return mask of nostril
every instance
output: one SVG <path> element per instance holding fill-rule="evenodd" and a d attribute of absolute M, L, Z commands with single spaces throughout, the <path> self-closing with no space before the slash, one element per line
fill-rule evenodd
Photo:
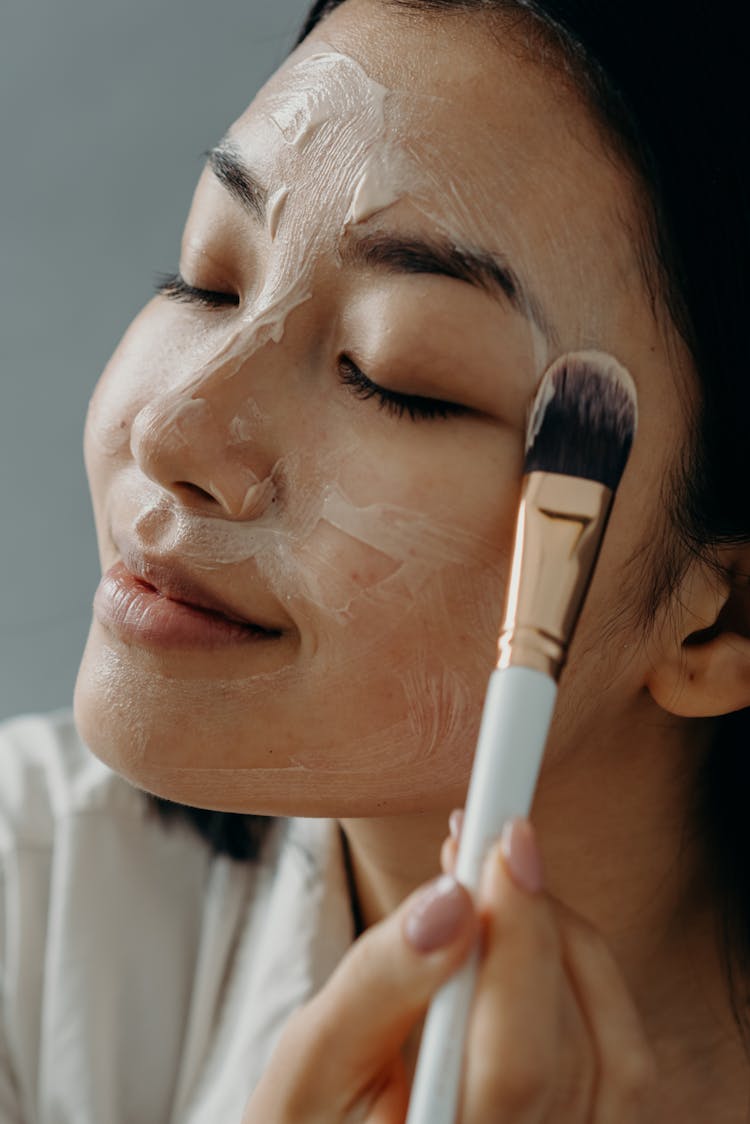
<path fill-rule="evenodd" d="M 240 514 L 241 518 L 250 519 L 260 517 L 269 505 L 276 500 L 276 487 L 270 476 L 265 479 L 251 484 L 245 494 L 241 507 Z"/>
<path fill-rule="evenodd" d="M 197 498 L 203 501 L 208 501 L 214 505 L 217 501 L 217 497 L 213 495 L 208 491 L 197 485 L 189 481 L 177 481 L 173 486 L 175 490 L 183 491 L 192 497 Z"/>
<path fill-rule="evenodd" d="M 275 497 L 275 486 L 270 477 L 273 473 L 262 450 L 255 444 L 243 451 L 241 457 L 228 447 L 226 429 L 212 404 L 205 398 L 187 401 L 164 400 L 143 408 L 134 420 L 131 430 L 131 447 L 134 459 L 145 475 L 167 491 L 180 498 L 182 503 L 206 514 L 223 514 L 231 520 L 258 518 Z"/>
<path fill-rule="evenodd" d="M 226 516 L 232 519 L 246 520 L 259 518 L 275 497 L 275 485 L 270 476 L 262 480 L 254 479 L 247 487 L 247 480 L 225 480 L 213 477 L 207 480 L 205 487 L 185 479 L 176 481 L 169 485 L 169 490 L 180 497 L 186 505 L 205 509 L 209 506 L 215 510 L 218 505 Z"/>

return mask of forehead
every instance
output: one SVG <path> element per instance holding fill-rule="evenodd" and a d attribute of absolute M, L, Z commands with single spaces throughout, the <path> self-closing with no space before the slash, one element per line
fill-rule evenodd
<path fill-rule="evenodd" d="M 269 193 L 282 189 L 297 200 L 299 221 L 315 223 L 323 212 L 331 220 L 332 195 L 350 193 L 343 219 L 383 222 L 388 205 L 407 199 L 416 222 L 438 227 L 452 239 L 508 257 L 542 299 L 560 330 L 560 345 L 574 348 L 601 336 L 609 319 L 628 316 L 619 306 L 644 299 L 632 232 L 637 229 L 637 206 L 629 177 L 603 144 L 601 133 L 578 97 L 482 17 L 415 15 L 374 0 L 348 0 L 287 60 L 231 129 L 232 141 L 268 182 Z M 394 213 L 401 222 L 405 209 L 399 205 Z"/>

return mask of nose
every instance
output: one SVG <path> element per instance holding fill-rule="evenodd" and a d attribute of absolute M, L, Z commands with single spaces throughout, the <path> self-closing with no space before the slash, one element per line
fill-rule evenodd
<path fill-rule="evenodd" d="M 215 372 L 213 378 L 196 384 L 189 390 L 175 391 L 152 398 L 138 413 L 132 423 L 130 444 L 132 455 L 144 474 L 189 506 L 220 511 L 225 517 L 235 520 L 258 518 L 275 498 L 273 467 L 276 460 L 269 449 L 264 416 L 242 382 L 242 377 L 223 379 Z"/>

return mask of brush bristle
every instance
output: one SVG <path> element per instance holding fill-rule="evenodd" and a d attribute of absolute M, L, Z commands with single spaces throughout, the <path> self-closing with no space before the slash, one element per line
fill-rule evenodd
<path fill-rule="evenodd" d="M 629 455 L 637 424 L 637 401 L 634 383 L 627 371 L 609 355 L 589 351 L 567 354 L 556 360 L 545 373 L 533 405 L 527 430 L 527 446 L 523 472 L 542 471 L 589 479 L 602 483 L 613 491 L 617 489 Z"/>

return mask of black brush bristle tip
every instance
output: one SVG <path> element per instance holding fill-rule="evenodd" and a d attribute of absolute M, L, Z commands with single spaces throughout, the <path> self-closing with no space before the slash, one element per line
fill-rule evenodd
<path fill-rule="evenodd" d="M 533 405 L 527 431 L 527 448 L 523 472 L 542 471 L 595 480 L 616 492 L 629 455 L 637 424 L 637 401 L 634 383 L 627 371 L 609 355 L 597 352 L 579 352 L 566 355 L 555 361 L 545 374 Z"/>

